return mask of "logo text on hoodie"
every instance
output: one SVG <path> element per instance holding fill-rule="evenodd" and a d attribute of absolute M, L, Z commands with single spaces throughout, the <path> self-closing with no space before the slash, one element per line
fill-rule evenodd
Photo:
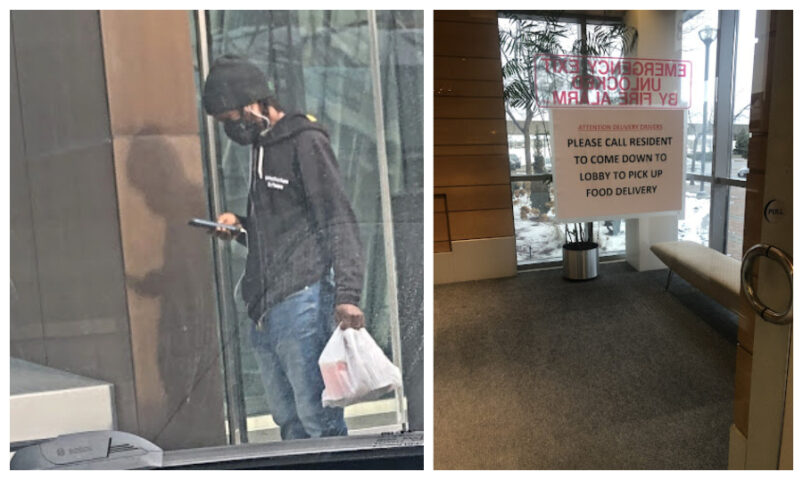
<path fill-rule="evenodd" d="M 264 178 L 264 179 L 268 188 L 271 188 L 279 190 L 284 190 L 285 186 L 289 184 L 288 180 L 284 178 L 267 175 Z"/>

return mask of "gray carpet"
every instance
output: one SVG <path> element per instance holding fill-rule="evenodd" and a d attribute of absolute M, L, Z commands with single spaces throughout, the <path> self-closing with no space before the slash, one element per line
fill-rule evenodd
<path fill-rule="evenodd" d="M 585 282 L 563 281 L 560 270 L 524 273 L 515 278 L 436 286 L 434 298 L 434 467 L 438 469 L 720 469 L 727 468 L 728 430 L 732 420 L 736 317 L 674 275 L 669 292 L 664 291 L 666 270 L 639 273 L 624 263 L 602 264 L 599 279 Z"/>

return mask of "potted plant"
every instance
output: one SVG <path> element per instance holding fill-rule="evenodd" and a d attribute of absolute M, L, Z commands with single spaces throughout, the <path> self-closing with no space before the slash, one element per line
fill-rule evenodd
<path fill-rule="evenodd" d="M 563 268 L 564 278 L 571 280 L 586 280 L 596 278 L 598 274 L 599 254 L 599 244 L 594 241 L 594 233 L 593 221 L 583 223 L 574 223 L 571 227 L 565 224 L 565 235 L 566 241 L 563 246 Z"/>

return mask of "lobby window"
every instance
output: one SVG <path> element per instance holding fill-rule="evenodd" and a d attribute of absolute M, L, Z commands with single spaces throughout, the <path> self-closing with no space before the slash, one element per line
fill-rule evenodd
<path fill-rule="evenodd" d="M 755 10 L 736 11 L 690 11 L 684 13 L 681 26 L 683 59 L 692 61 L 695 66 L 692 89 L 693 106 L 687 111 L 686 128 L 686 151 L 685 206 L 679 225 L 678 238 L 706 245 L 736 258 L 741 258 L 747 164 L 748 125 L 750 113 L 750 99 L 755 38 Z"/>
<path fill-rule="evenodd" d="M 534 94 L 533 59 L 535 54 L 582 54 L 619 57 L 633 44 L 633 32 L 625 29 L 617 19 L 607 18 L 603 19 L 580 16 L 553 16 L 546 14 L 502 13 L 498 18 L 508 140 L 511 187 L 518 267 L 536 264 L 546 264 L 561 261 L 564 238 L 564 225 L 556 221 L 554 209 L 555 199 L 551 181 L 552 177 L 551 138 L 552 121 L 549 110 L 538 106 Z M 625 220 L 613 219 L 594 222 L 595 236 L 600 245 L 600 252 L 602 256 L 622 255 L 625 250 Z"/>

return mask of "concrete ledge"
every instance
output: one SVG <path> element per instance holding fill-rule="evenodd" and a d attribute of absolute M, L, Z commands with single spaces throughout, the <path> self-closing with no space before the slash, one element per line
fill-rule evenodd
<path fill-rule="evenodd" d="M 398 432 L 402 430 L 402 425 L 398 423 L 396 403 L 395 397 L 373 401 L 363 402 L 345 407 L 344 415 L 349 431 L 349 436 L 372 434 L 379 434 L 383 432 Z M 247 429 L 249 437 L 249 442 L 264 442 L 281 441 L 280 431 L 271 414 L 253 415 L 247 418 Z M 403 408 L 407 408 L 405 399 Z M 225 427 L 228 434 L 228 422 Z"/>
<path fill-rule="evenodd" d="M 52 438 L 65 434 L 97 430 L 116 430 L 112 384 L 87 378 L 11 357 L 10 368 L 11 392 L 10 399 L 10 439 L 11 443 Z"/>
<path fill-rule="evenodd" d="M 434 253 L 434 284 L 453 283 L 474 280 L 515 276 L 517 272 L 515 236 L 457 241 L 452 241 L 452 252 Z"/>

